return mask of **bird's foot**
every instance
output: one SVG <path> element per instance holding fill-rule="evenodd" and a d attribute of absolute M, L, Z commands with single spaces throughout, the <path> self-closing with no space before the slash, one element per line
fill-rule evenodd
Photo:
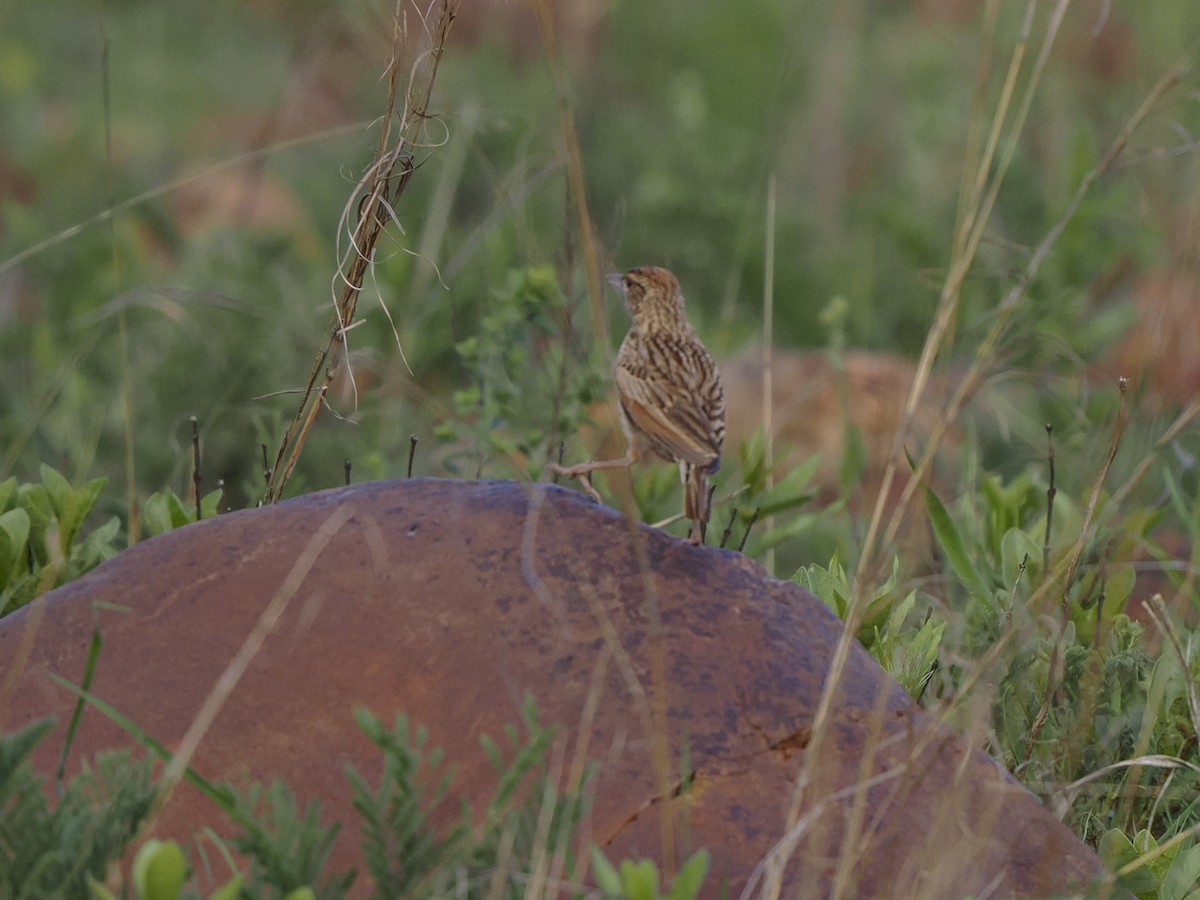
<path fill-rule="evenodd" d="M 592 469 L 592 463 L 588 462 L 574 465 L 575 466 L 564 466 L 558 463 L 548 462 L 545 467 L 556 474 L 569 478 L 581 478 L 586 476 Z"/>
<path fill-rule="evenodd" d="M 592 470 L 590 462 L 569 467 L 565 467 L 555 463 L 547 463 L 546 467 L 558 475 L 579 480 L 582 488 L 596 503 L 603 504 L 601 496 L 591 483 L 588 473 Z"/>

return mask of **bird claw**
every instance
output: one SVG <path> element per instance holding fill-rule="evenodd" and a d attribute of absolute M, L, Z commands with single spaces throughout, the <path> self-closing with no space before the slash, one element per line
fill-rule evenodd
<path fill-rule="evenodd" d="M 591 483 L 586 473 L 578 476 L 581 485 L 587 494 L 598 504 L 603 504 L 601 496 Z"/>
<path fill-rule="evenodd" d="M 547 463 L 546 467 L 556 474 L 565 477 L 579 480 L 582 487 L 589 497 L 598 504 L 603 504 L 601 496 L 591 483 L 588 473 L 592 470 L 589 463 L 578 464 L 574 466 L 567 467 L 554 463 Z"/>

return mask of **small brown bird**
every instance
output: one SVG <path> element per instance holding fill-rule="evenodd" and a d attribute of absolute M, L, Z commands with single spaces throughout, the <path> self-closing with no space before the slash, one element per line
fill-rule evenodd
<path fill-rule="evenodd" d="M 648 449 L 664 460 L 679 463 L 685 491 L 684 515 L 692 521 L 689 537 L 693 544 L 702 543 L 710 516 L 708 477 L 719 469 L 725 430 L 724 396 L 718 368 L 686 318 L 683 298 L 676 275 L 663 268 L 647 265 L 609 279 L 622 294 L 634 322 L 616 356 L 614 380 L 620 408 L 621 424 L 629 445 L 625 458 L 585 463 L 569 468 L 551 465 L 554 470 L 569 477 L 579 477 L 594 496 L 586 474 L 598 469 L 628 466 L 643 459 Z"/>

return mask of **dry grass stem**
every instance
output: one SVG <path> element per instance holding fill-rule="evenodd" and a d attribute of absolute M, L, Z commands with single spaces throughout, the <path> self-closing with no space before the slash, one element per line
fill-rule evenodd
<path fill-rule="evenodd" d="M 773 469 L 775 462 L 773 439 L 773 382 L 772 369 L 774 322 L 774 289 L 776 210 L 777 195 L 775 174 L 772 172 L 767 180 L 766 235 L 764 257 L 762 369 L 762 410 L 764 437 L 765 490 L 769 491 L 774 485 Z M 769 575 L 775 576 L 775 547 L 768 547 L 765 553 L 764 565 Z M 772 517 L 768 517 L 766 525 L 768 531 L 772 530 L 774 522 Z"/>
<path fill-rule="evenodd" d="M 368 270 L 373 264 L 376 245 L 389 222 L 397 222 L 395 208 L 416 169 L 414 151 L 422 146 L 423 136 L 429 118 L 428 107 L 437 71 L 461 0 L 439 0 L 437 21 L 432 25 L 414 4 L 429 46 L 415 58 L 405 89 L 400 120 L 395 122 L 401 76 L 402 49 L 409 35 L 402 0 L 398 0 L 394 15 L 393 54 L 388 66 L 388 92 L 374 159 L 352 193 L 343 212 L 342 223 L 351 239 L 349 249 L 339 253 L 340 267 L 335 281 L 340 282 L 329 340 L 314 361 L 298 410 L 281 441 L 264 498 L 266 504 L 278 500 L 298 461 L 338 366 L 348 363 L 346 332 L 353 325 L 357 302 Z"/>
<path fill-rule="evenodd" d="M 566 72 L 563 67 L 553 24 L 553 15 L 549 0 L 533 0 L 532 4 L 551 75 L 555 85 L 559 108 L 559 126 L 566 160 L 569 195 L 574 209 L 587 282 L 596 352 L 606 358 L 611 355 L 602 291 L 602 280 L 598 249 L 588 205 L 583 165 Z"/>
<path fill-rule="evenodd" d="M 1180 63 L 1160 79 L 1125 125 L 1102 158 L 1084 177 L 1064 212 L 1033 252 L 1021 276 L 1006 295 L 997 309 L 992 325 L 977 349 L 974 361 L 958 384 L 944 412 L 931 431 L 928 443 L 895 508 L 883 541 L 884 546 L 890 546 L 894 541 L 904 517 L 904 511 L 930 468 L 938 446 L 948 427 L 957 417 L 967 399 L 975 390 L 1009 321 L 1024 299 L 1042 264 L 1088 194 L 1102 176 L 1109 172 L 1125 150 L 1132 136 L 1168 93 L 1181 82 L 1187 70 L 1186 63 Z M 894 456 L 885 475 L 885 484 L 890 484 L 887 475 L 895 470 Z M 861 576 L 867 570 L 861 563 L 858 571 Z M 864 546 L 864 560 L 868 558 L 869 548 Z"/>
<path fill-rule="evenodd" d="M 1042 49 L 1026 87 L 1025 98 L 1009 129 L 1010 136 L 1006 151 L 993 170 L 994 157 L 1008 113 L 1029 40 L 1029 32 L 1036 3 L 1030 0 L 1022 33 L 1014 49 L 982 157 L 977 161 L 968 160 L 968 168 L 974 165 L 974 177 L 963 179 L 972 184 L 971 195 L 962 208 L 962 217 L 956 232 L 949 270 L 940 294 L 937 312 L 923 349 L 869 525 L 855 579 L 855 596 L 862 592 L 874 565 L 876 543 L 890 489 L 920 402 L 925 392 L 934 362 L 944 343 L 949 340 L 960 300 L 962 285 L 973 263 L 996 197 L 1006 174 L 1029 109 L 1069 0 L 1059 0 L 1043 38 Z M 949 411 L 939 420 L 928 440 L 926 454 L 910 480 L 910 486 L 920 482 L 945 431 L 956 414 Z M 913 493 L 907 490 L 895 508 L 884 544 L 889 547 Z M 985 194 L 989 173 L 991 189 Z"/>
<path fill-rule="evenodd" d="M 910 426 L 928 381 L 934 359 L 948 337 L 958 305 L 961 287 L 976 253 L 1002 180 L 1009 166 L 1069 0 L 1060 0 L 1050 17 L 1023 99 L 1008 130 L 1008 138 L 990 181 L 986 181 L 1012 99 L 1013 87 L 1022 62 L 1035 3 L 1030 2 L 1025 31 L 1016 47 L 991 132 L 977 167 L 970 199 L 957 232 L 950 270 L 944 283 L 935 320 L 927 339 L 867 533 L 855 579 L 855 587 L 814 720 L 811 740 L 794 786 L 787 817 L 790 835 L 801 819 L 802 800 L 811 778 L 855 634 L 863 614 L 884 508 Z M 907 506 L 928 471 L 938 444 L 981 376 L 1013 313 L 1018 309 L 1046 257 L 1098 179 L 1107 173 L 1125 150 L 1131 137 L 1165 95 L 1181 81 L 1186 68 L 1180 64 L 1163 76 L 1146 97 L 1099 162 L 1087 173 L 1061 216 L 1032 254 L 1021 277 L 999 304 L 992 326 L 976 351 L 976 358 L 931 434 L 927 446 L 893 514 L 881 544 L 892 546 Z M 1009 627 L 967 677 L 955 703 L 966 697 L 1017 632 Z M 785 840 L 767 862 L 763 896 L 778 898 L 790 850 Z M 941 718 L 950 715 L 948 707 Z"/>
<path fill-rule="evenodd" d="M 1148 603 L 1146 609 L 1159 629 L 1167 638 L 1180 666 L 1193 730 L 1192 740 L 1200 739 L 1200 696 L 1195 679 L 1192 675 L 1191 662 L 1186 654 L 1176 626 L 1161 595 L 1155 594 Z"/>
<path fill-rule="evenodd" d="M 153 811 L 141 825 L 140 835 L 152 834 L 159 815 L 186 771 L 201 742 L 267 638 L 275 628 L 290 603 L 302 586 L 308 574 L 336 533 L 351 519 L 351 507 L 343 506 L 337 508 L 322 522 L 308 542 L 279 588 L 263 610 L 258 620 L 207 696 L 180 741 L 177 749 L 165 767 L 159 782 Z"/>

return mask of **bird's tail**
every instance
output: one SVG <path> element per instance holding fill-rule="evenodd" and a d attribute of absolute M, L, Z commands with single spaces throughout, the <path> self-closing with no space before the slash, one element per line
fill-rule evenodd
<path fill-rule="evenodd" d="M 711 498 L 706 470 L 694 465 L 686 465 L 684 514 L 691 522 L 691 530 L 689 538 L 693 544 L 699 544 L 704 542 L 707 524 L 709 520 Z"/>

